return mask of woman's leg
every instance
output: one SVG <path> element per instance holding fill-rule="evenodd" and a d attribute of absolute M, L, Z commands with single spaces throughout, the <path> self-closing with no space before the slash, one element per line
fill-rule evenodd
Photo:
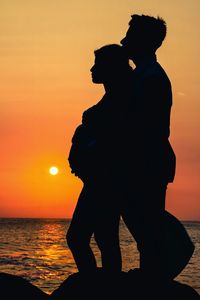
<path fill-rule="evenodd" d="M 122 261 L 120 248 L 119 237 L 118 228 L 119 230 L 119 218 L 116 218 L 116 220 L 112 222 L 105 222 L 105 220 L 103 216 L 102 217 L 102 223 L 105 224 L 99 227 L 99 225 L 95 230 L 95 239 L 100 250 L 101 251 L 102 267 L 105 271 L 114 272 L 120 272 L 122 267 Z"/>
<path fill-rule="evenodd" d="M 120 248 L 119 235 L 119 229 L 120 213 L 118 205 L 118 201 L 117 196 L 112 183 L 104 181 L 102 185 L 98 187 L 97 192 L 97 204 L 96 208 L 98 209 L 97 217 L 98 216 L 95 228 L 94 236 L 98 246 L 101 252 L 102 263 L 102 267 L 105 271 L 114 272 L 120 272 L 122 267 L 122 261 Z"/>
<path fill-rule="evenodd" d="M 83 188 L 79 197 L 78 202 L 73 215 L 70 226 L 67 233 L 67 242 L 70 249 L 72 253 L 78 269 L 81 272 L 88 272 L 96 270 L 96 262 L 95 257 L 90 246 L 90 240 L 92 235 L 94 231 L 94 213 L 92 208 L 94 203 L 95 199 L 93 199 L 93 193 L 91 193 L 90 189 L 86 183 Z"/>

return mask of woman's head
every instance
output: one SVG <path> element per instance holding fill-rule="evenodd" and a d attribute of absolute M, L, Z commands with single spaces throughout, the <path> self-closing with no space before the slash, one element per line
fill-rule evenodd
<path fill-rule="evenodd" d="M 95 57 L 95 62 L 93 66 L 90 71 L 91 71 L 92 75 L 92 81 L 95 83 L 104 83 L 102 84 L 110 83 L 114 81 L 120 81 L 131 69 L 131 68 L 129 64 L 129 60 L 123 48 L 119 45 L 115 44 L 110 44 L 112 45 L 108 45 L 101 47 L 101 48 L 94 51 Z"/>

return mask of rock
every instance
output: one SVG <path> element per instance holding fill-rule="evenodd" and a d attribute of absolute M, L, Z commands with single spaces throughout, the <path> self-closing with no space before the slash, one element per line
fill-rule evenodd
<path fill-rule="evenodd" d="M 91 299 L 95 300 L 100 299 L 114 299 L 118 293 L 119 289 L 119 278 L 116 278 L 116 280 L 110 280 L 110 277 L 99 272 L 100 273 L 93 274 L 95 273 L 81 275 L 78 273 L 71 275 L 62 283 L 58 289 L 53 292 L 50 296 L 51 299 L 59 300 L 65 299 L 66 297 L 70 298 L 74 300 L 79 299 L 87 299 L 87 300 Z"/>
<path fill-rule="evenodd" d="M 136 269 L 128 273 L 122 272 L 119 275 L 106 273 L 99 269 L 96 272 L 84 275 L 77 273 L 69 276 L 51 295 L 47 295 L 38 288 L 30 283 L 26 280 L 20 277 L 4 273 L 0 273 L 0 288 L 1 294 L 0 299 L 5 300 L 17 299 L 18 300 L 48 300 L 63 300 L 70 299 L 74 300 L 78 299 L 97 300 L 103 299 L 108 300 L 117 299 L 124 300 L 128 299 L 141 300 L 147 299 L 162 300 L 176 299 L 179 300 L 200 300 L 200 297 L 196 291 L 188 285 L 182 284 L 174 280 L 162 287 L 160 283 L 151 279 L 151 281 L 145 282 L 142 278 L 141 273 Z"/>
<path fill-rule="evenodd" d="M 68 277 L 50 296 L 51 300 L 77 299 L 97 300 L 100 299 L 118 299 L 123 300 L 128 299 L 141 300 L 145 299 L 166 300 L 170 299 L 185 300 L 200 300 L 200 297 L 196 291 L 188 285 L 182 284 L 176 281 L 171 281 L 166 285 L 162 287 L 159 282 L 154 281 L 145 282 L 142 278 L 139 272 L 135 271 L 126 273 L 122 272 L 118 275 L 107 274 L 100 270 L 95 273 L 81 275 L 80 273 L 76 273 Z"/>
<path fill-rule="evenodd" d="M 3 300 L 9 300 L 13 299 L 22 300 L 44 300 L 48 298 L 49 300 L 49 295 L 48 295 L 35 286 L 25 279 L 21 277 L 5 273 L 0 273 L 0 299 Z"/>

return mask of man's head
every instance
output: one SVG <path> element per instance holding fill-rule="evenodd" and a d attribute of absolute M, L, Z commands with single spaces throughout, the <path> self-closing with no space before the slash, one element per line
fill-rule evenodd
<path fill-rule="evenodd" d="M 157 49 L 161 46 L 162 43 L 165 38 L 167 29 L 165 21 L 162 18 L 158 17 L 157 18 L 149 16 L 143 15 L 132 15 L 132 19 L 129 23 L 129 28 L 126 35 L 124 39 L 121 40 L 121 43 L 126 50 L 129 57 L 134 60 L 138 58 L 143 57 L 147 55 L 155 53 Z"/>

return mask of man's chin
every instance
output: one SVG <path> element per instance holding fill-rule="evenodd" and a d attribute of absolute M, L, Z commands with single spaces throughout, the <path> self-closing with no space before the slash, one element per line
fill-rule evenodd
<path fill-rule="evenodd" d="M 92 82 L 96 84 L 101 84 L 102 82 L 100 80 L 93 78 L 92 77 Z"/>
<path fill-rule="evenodd" d="M 123 48 L 125 54 L 129 57 L 130 57 L 131 53 L 131 52 L 130 48 L 124 45 L 122 45 L 122 49 Z"/>

